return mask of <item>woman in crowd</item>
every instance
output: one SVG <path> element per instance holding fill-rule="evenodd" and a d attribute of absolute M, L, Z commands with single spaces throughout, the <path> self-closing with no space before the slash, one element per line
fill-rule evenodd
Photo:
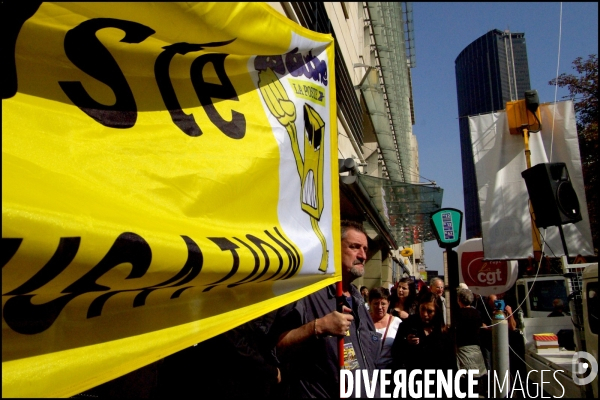
<path fill-rule="evenodd" d="M 410 316 L 402 323 L 394 341 L 392 349 L 393 370 L 407 369 L 407 374 L 416 369 L 424 370 L 429 369 L 451 370 L 456 371 L 457 367 L 454 351 L 454 345 L 445 325 L 444 326 L 442 311 L 434 293 L 423 291 L 419 296 L 419 302 L 418 313 Z"/>
<path fill-rule="evenodd" d="M 415 286 L 410 278 L 402 278 L 398 283 L 394 294 L 390 299 L 390 304 L 389 313 L 399 318 L 404 321 L 411 315 L 416 314 L 417 312 L 416 290 Z"/>
<path fill-rule="evenodd" d="M 475 377 L 479 378 L 487 373 L 484 359 L 479 344 L 479 332 L 483 323 L 479 311 L 472 307 L 474 296 L 470 290 L 465 288 L 459 288 L 457 291 L 457 301 L 459 306 L 456 317 L 453 320 L 453 326 L 455 333 L 457 352 L 457 360 L 459 369 L 476 370 L 480 371 Z M 462 379 L 461 385 L 466 385 L 466 379 Z"/>
<path fill-rule="evenodd" d="M 382 334 L 382 348 L 379 359 L 378 368 L 385 369 L 391 368 L 392 357 L 391 352 L 392 345 L 400 324 L 402 321 L 398 318 L 388 313 L 389 301 L 390 294 L 388 289 L 381 287 L 370 289 L 369 296 L 370 314 L 375 325 L 376 331 Z"/>

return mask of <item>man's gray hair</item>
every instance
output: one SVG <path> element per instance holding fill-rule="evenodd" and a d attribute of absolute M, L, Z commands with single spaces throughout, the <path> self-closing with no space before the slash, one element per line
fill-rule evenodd
<path fill-rule="evenodd" d="M 433 286 L 434 283 L 439 280 L 440 281 L 443 283 L 445 282 L 439 277 L 435 277 L 430 280 L 430 287 Z"/>
<path fill-rule="evenodd" d="M 471 290 L 462 288 L 457 289 L 457 298 L 459 302 L 466 306 L 470 306 L 473 302 L 474 300 L 474 296 Z"/>
<path fill-rule="evenodd" d="M 344 239 L 346 236 L 346 234 L 349 229 L 353 229 L 358 231 L 362 233 L 368 238 L 368 236 L 362 224 L 358 222 L 349 220 L 342 220 L 341 223 L 341 239 Z"/>

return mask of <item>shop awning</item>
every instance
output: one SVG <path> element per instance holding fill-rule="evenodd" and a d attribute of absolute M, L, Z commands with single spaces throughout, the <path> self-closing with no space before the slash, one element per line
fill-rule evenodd
<path fill-rule="evenodd" d="M 407 183 L 369 176 L 358 173 L 352 160 L 348 159 L 346 168 L 342 167 L 343 162 L 341 161 L 340 172 L 351 171 L 350 175 L 340 177 L 340 192 L 342 217 L 366 221 L 373 227 L 390 248 L 396 249 L 401 246 L 407 246 L 428 241 L 435 239 L 430 223 L 430 215 L 442 207 L 443 188 Z"/>
<path fill-rule="evenodd" d="M 355 175 L 359 183 L 368 193 L 373 204 L 378 209 L 379 213 L 398 246 L 407 246 L 428 241 L 435 240 L 434 234 L 430 224 L 430 215 L 442 207 L 443 188 L 412 184 L 364 175 Z"/>

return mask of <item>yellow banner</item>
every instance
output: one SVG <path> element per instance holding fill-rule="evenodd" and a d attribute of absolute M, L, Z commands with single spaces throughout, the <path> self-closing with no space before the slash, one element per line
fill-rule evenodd
<path fill-rule="evenodd" d="M 339 280 L 339 217 L 333 37 L 311 32 L 295 24 L 262 3 L 43 3 L 37 7 L 24 2 L 3 5 L 4 20 L 11 21 L 2 45 L 13 58 L 2 61 L 9 67 L 2 84 L 2 397 L 48 397 L 71 396 L 160 359 L 295 300 Z"/>

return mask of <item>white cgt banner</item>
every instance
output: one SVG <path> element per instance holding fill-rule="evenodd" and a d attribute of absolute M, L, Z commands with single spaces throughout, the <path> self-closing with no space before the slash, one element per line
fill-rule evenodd
<path fill-rule="evenodd" d="M 484 260 L 510 260 L 527 258 L 533 255 L 530 214 L 528 204 L 529 195 L 521 172 L 527 169 L 522 135 L 510 135 L 505 111 L 501 111 L 477 116 L 469 117 L 469 121 L 478 189 L 482 227 Z M 593 255 L 593 249 L 579 151 L 574 108 L 572 101 L 541 104 L 542 131 L 530 134 L 531 166 L 548 162 L 564 162 L 567 167 L 573 187 L 578 197 L 581 210 L 582 219 L 579 223 L 563 225 L 563 230 L 570 255 Z M 549 227 L 540 231 L 545 242 L 544 253 L 559 257 L 564 254 L 558 227 Z"/>

